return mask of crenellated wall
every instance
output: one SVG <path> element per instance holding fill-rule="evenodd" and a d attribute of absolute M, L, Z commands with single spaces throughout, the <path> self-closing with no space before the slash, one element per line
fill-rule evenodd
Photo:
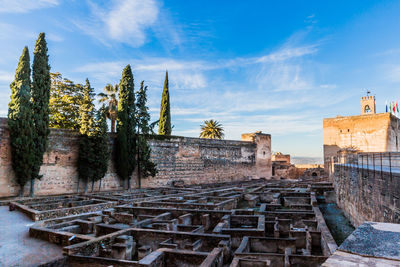
<path fill-rule="evenodd" d="M 251 178 L 270 178 L 272 173 L 271 154 L 271 136 L 267 134 L 256 133 L 248 135 L 246 141 L 216 140 L 173 136 L 169 137 L 155 136 L 149 141 L 152 149 L 152 160 L 157 164 L 158 174 L 154 177 L 142 179 L 141 183 L 143 187 L 154 187 L 167 185 L 174 181 L 182 181 L 186 184 L 221 182 Z M 41 195 L 75 193 L 78 189 L 78 176 L 76 167 L 78 156 L 78 135 L 75 131 L 56 129 L 52 129 L 49 138 L 49 145 L 44 157 L 44 161 L 40 172 L 43 176 L 41 180 L 35 180 L 35 195 Z M 2 118 L 0 122 L 0 197 L 18 196 L 19 187 L 15 180 L 11 164 L 11 150 L 9 144 L 9 134 L 7 124 L 7 119 Z M 123 189 L 123 183 L 116 175 L 112 160 L 110 160 L 108 171 L 101 182 L 101 190 L 114 190 Z M 136 173 L 133 173 L 131 187 L 136 187 L 138 183 Z M 110 147 L 113 148 L 113 136 L 110 135 Z M 97 181 L 94 186 L 94 190 L 99 190 L 99 184 Z M 26 195 L 29 191 L 29 183 L 24 190 Z M 83 191 L 83 184 L 80 182 L 79 191 Z"/>

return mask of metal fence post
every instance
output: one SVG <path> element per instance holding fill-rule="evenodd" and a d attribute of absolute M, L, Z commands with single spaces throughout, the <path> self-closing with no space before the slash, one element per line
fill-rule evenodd
<path fill-rule="evenodd" d="M 373 162 L 374 176 L 374 181 L 375 179 L 375 160 L 374 153 L 372 154 L 373 160 L 372 158 Z"/>
<path fill-rule="evenodd" d="M 361 173 L 362 177 L 364 177 L 363 173 L 364 174 L 363 158 L 364 158 L 362 154 L 361 155 L 361 164 L 362 162 L 361 166 L 362 170 L 361 168 L 362 174 Z"/>
<path fill-rule="evenodd" d="M 392 181 L 392 177 L 391 162 L 391 154 L 389 151 L 389 160 L 390 174 L 390 181 Z"/>
<path fill-rule="evenodd" d="M 382 167 L 383 163 L 383 158 L 382 160 L 383 155 L 384 154 L 380 153 L 380 157 L 381 165 L 380 163 L 381 167 L 381 180 L 383 180 L 383 165 Z"/>

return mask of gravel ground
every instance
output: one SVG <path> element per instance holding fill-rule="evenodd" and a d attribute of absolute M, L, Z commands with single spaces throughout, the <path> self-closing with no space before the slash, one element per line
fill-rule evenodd
<path fill-rule="evenodd" d="M 19 266 L 23 267 L 28 266 L 34 266 L 58 259 L 58 258 L 62 258 L 62 247 L 37 239 L 29 237 L 29 227 L 34 223 L 29 218 L 19 211 L 14 211 L 12 212 L 8 211 L 8 206 L 0 206 L 0 266 Z"/>

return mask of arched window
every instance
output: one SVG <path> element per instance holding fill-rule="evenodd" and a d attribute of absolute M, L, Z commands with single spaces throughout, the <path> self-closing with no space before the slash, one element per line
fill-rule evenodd
<path fill-rule="evenodd" d="M 370 105 L 365 105 L 364 112 L 366 113 L 370 113 L 371 111 L 370 107 L 368 106 Z"/>

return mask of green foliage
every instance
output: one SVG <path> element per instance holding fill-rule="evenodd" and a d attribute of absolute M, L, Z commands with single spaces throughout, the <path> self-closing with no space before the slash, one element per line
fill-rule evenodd
<path fill-rule="evenodd" d="M 111 84 L 107 84 L 104 89 L 105 93 L 100 93 L 97 95 L 101 97 L 100 98 L 99 102 L 105 104 L 107 107 L 107 118 L 110 119 L 111 123 L 111 132 L 114 133 L 115 131 L 115 124 L 117 117 L 118 97 L 117 95 L 118 91 L 118 86 L 117 84 L 113 86 Z"/>
<path fill-rule="evenodd" d="M 43 155 L 47 146 L 47 140 L 49 133 L 49 103 L 51 82 L 50 75 L 50 67 L 48 61 L 48 57 L 47 53 L 48 51 L 44 33 L 40 33 L 35 46 L 32 73 L 32 83 L 31 92 L 32 102 L 33 118 L 35 130 L 35 135 L 34 142 L 36 146 L 35 153 L 35 163 L 32 172 L 32 179 L 40 178 L 39 173 L 43 160 Z M 33 191 L 33 185 L 31 189 Z"/>
<path fill-rule="evenodd" d="M 82 135 L 92 136 L 94 131 L 95 123 L 94 115 L 95 109 L 93 101 L 94 101 L 94 89 L 92 88 L 88 79 L 86 79 L 86 83 L 84 87 L 83 88 L 83 94 L 79 109 L 79 126 L 80 126 L 79 130 Z"/>
<path fill-rule="evenodd" d="M 224 137 L 223 128 L 221 124 L 217 121 L 210 119 L 212 120 L 208 120 L 204 121 L 204 125 L 201 125 L 201 131 L 200 136 L 201 138 L 218 139 L 223 139 Z"/>
<path fill-rule="evenodd" d="M 92 191 L 94 182 L 103 178 L 107 171 L 109 156 L 109 143 L 107 131 L 106 110 L 103 106 L 99 111 L 96 112 L 96 120 L 93 129 L 90 129 L 90 135 L 85 134 L 81 134 L 80 139 L 79 146 L 78 169 L 79 179 L 83 181 L 85 185 L 85 194 L 87 191 L 87 185 L 88 181 L 92 181 Z"/>
<path fill-rule="evenodd" d="M 108 158 L 109 157 L 107 128 L 106 117 L 106 110 L 104 107 L 96 113 L 94 103 L 94 91 L 87 78 L 84 88 L 82 102 L 79 110 L 80 132 L 79 156 L 78 161 L 78 167 L 79 179 L 85 183 L 85 193 L 87 190 L 87 185 L 88 181 L 92 181 L 92 183 L 103 178 L 107 170 Z"/>
<path fill-rule="evenodd" d="M 161 106 L 160 112 L 159 129 L 159 135 L 171 135 L 172 130 L 171 125 L 170 103 L 169 91 L 168 72 L 166 72 L 165 80 L 164 83 L 164 87 L 162 95 Z"/>
<path fill-rule="evenodd" d="M 49 106 L 50 111 L 49 122 L 49 126 L 53 128 L 57 128 L 79 130 L 79 107 L 83 97 L 83 86 L 79 84 L 76 84 L 72 81 L 62 77 L 61 73 L 51 73 L 51 86 Z"/>
<path fill-rule="evenodd" d="M 79 141 L 79 152 L 77 166 L 78 173 L 78 177 L 79 181 L 83 181 L 85 186 L 84 191 L 87 192 L 87 184 L 89 180 L 92 180 L 96 172 L 92 165 L 94 160 L 93 156 L 94 154 L 94 143 L 92 140 L 91 136 L 85 135 L 81 135 Z"/>
<path fill-rule="evenodd" d="M 147 86 L 144 86 L 144 82 L 142 80 L 141 84 L 140 89 L 137 93 L 137 101 L 136 105 L 137 113 L 137 123 L 138 135 L 137 139 L 138 153 L 138 164 L 139 178 L 142 177 L 155 176 L 157 172 L 156 166 L 157 165 L 150 160 L 151 149 L 147 141 L 151 130 L 149 123 L 150 119 L 150 115 L 148 111 L 148 107 L 146 106 L 147 100 Z"/>
<path fill-rule="evenodd" d="M 131 176 L 136 164 L 136 144 L 135 140 L 136 130 L 135 132 L 136 124 L 135 114 L 136 116 L 134 89 L 134 79 L 130 65 L 127 65 L 123 71 L 119 87 L 119 95 L 117 125 L 116 151 L 115 156 L 115 163 L 118 176 L 122 179 L 128 181 L 128 188 L 129 186 L 130 176 Z"/>
<path fill-rule="evenodd" d="M 94 142 L 94 158 L 93 167 L 96 171 L 93 177 L 93 181 L 96 181 L 102 179 L 106 173 L 108 168 L 109 154 L 110 156 L 109 145 L 109 137 L 107 131 L 107 109 L 103 106 L 97 111 L 96 118 L 96 125 L 94 134 L 92 138 Z"/>
<path fill-rule="evenodd" d="M 21 187 L 20 195 L 23 191 L 23 187 L 31 178 L 33 166 L 35 165 L 35 160 L 34 127 L 33 118 L 30 100 L 31 96 L 30 91 L 30 61 L 28 48 L 25 47 L 19 61 L 14 80 L 10 85 L 11 91 L 11 100 L 9 103 L 8 118 L 8 122 L 10 134 L 10 141 L 12 157 L 12 166 L 16 176 L 18 183 Z"/>
<path fill-rule="evenodd" d="M 147 104 L 146 106 L 147 100 L 147 93 L 148 87 L 143 85 L 145 84 L 143 80 L 140 85 L 140 89 L 139 90 L 136 94 L 136 99 L 137 121 L 138 133 L 141 134 L 148 135 L 150 132 L 150 127 L 149 123 L 150 119 L 150 113 L 149 115 Z"/>

